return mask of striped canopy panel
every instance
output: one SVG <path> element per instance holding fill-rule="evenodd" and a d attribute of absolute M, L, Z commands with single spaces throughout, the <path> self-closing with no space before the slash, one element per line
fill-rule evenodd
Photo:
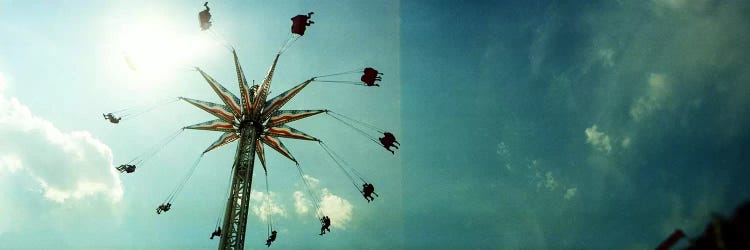
<path fill-rule="evenodd" d="M 308 117 L 325 112 L 325 110 L 279 110 L 274 113 L 269 119 L 266 125 L 267 127 L 271 127 L 280 125 Z"/>
<path fill-rule="evenodd" d="M 288 150 L 279 139 L 272 136 L 264 135 L 260 137 L 264 144 L 265 144 L 272 148 L 289 159 L 297 163 L 296 159 L 294 158 Z"/>
<path fill-rule="evenodd" d="M 230 122 L 234 122 L 235 118 L 232 112 L 226 106 L 214 103 L 203 101 L 187 98 L 181 97 L 179 98 L 190 103 L 199 108 L 225 121 Z"/>
<path fill-rule="evenodd" d="M 185 127 L 185 129 L 207 130 L 212 131 L 234 132 L 237 129 L 235 129 L 233 124 L 229 122 L 227 122 L 221 119 L 217 119 L 215 120 L 207 121 L 205 122 L 192 125 Z"/>
<path fill-rule="evenodd" d="M 265 102 L 262 114 L 262 120 L 266 119 L 272 114 L 278 110 L 298 93 L 311 82 L 314 80 L 310 79 L 275 97 Z"/>
<path fill-rule="evenodd" d="M 317 138 L 308 135 L 300 131 L 290 127 L 283 125 L 279 125 L 281 126 L 271 127 L 264 133 L 270 136 L 279 137 L 283 137 L 287 138 L 304 140 L 319 141 Z"/>
<path fill-rule="evenodd" d="M 239 105 L 240 101 L 235 95 L 228 90 L 199 68 L 196 68 L 216 93 L 222 100 L 230 109 L 237 118 L 241 118 L 241 109 Z"/>
<path fill-rule="evenodd" d="M 217 140 L 206 149 L 203 153 L 205 153 L 232 142 L 238 139 L 239 135 L 233 132 L 226 132 Z"/>
<path fill-rule="evenodd" d="M 250 90 L 248 86 L 247 80 L 242 69 L 237 56 L 236 51 L 232 51 L 235 64 L 236 72 L 238 80 L 238 83 L 240 91 L 240 96 L 242 108 L 242 114 L 252 114 L 252 100 Z"/>

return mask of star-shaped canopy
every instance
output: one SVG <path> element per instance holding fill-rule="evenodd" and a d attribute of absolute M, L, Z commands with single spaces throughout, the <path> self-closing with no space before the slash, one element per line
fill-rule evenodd
<path fill-rule="evenodd" d="M 254 121 L 264 124 L 262 131 L 256 138 L 256 150 L 264 170 L 266 170 L 263 144 L 275 150 L 292 161 L 297 162 L 290 152 L 278 138 L 282 137 L 292 139 L 319 141 L 318 139 L 286 125 L 287 123 L 325 112 L 325 110 L 280 110 L 283 106 L 304 88 L 314 80 L 309 79 L 271 99 L 266 100 L 270 88 L 271 82 L 280 54 L 277 54 L 262 84 L 253 90 L 249 87 L 235 51 L 232 50 L 240 92 L 239 98 L 232 93 L 200 69 L 196 68 L 222 101 L 224 105 L 182 97 L 179 98 L 219 118 L 185 127 L 187 129 L 207 130 L 225 132 L 222 136 L 207 148 L 204 153 L 215 149 L 232 142 L 240 138 L 239 126 L 242 121 Z"/>

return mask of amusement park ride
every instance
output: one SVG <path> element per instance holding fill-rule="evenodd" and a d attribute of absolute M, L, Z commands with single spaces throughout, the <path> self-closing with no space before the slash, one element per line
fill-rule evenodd
<path fill-rule="evenodd" d="M 374 83 L 381 80 L 380 73 L 372 68 L 315 77 L 311 78 L 272 98 L 267 99 L 277 64 L 281 55 L 295 41 L 303 35 L 307 27 L 314 23 L 310 20 L 313 12 L 304 15 L 298 15 L 292 18 L 292 37 L 276 55 L 261 85 L 249 85 L 239 61 L 236 51 L 232 50 L 239 90 L 239 97 L 228 90 L 201 69 L 195 68 L 220 98 L 223 104 L 214 103 L 183 97 L 178 98 L 209 113 L 219 119 L 207 121 L 182 128 L 223 132 L 219 139 L 209 146 L 201 155 L 235 141 L 237 145 L 232 171 L 231 183 L 222 224 L 211 236 L 220 236 L 219 249 L 244 249 L 254 164 L 257 155 L 265 174 L 266 168 L 264 145 L 274 150 L 295 163 L 301 177 L 303 174 L 299 164 L 279 138 L 294 139 L 318 142 L 357 188 L 361 183 L 364 188 L 358 191 L 370 202 L 375 188 L 351 167 L 351 171 L 362 181 L 358 183 L 344 167 L 339 156 L 319 139 L 288 126 L 288 123 L 323 113 L 327 114 L 356 130 L 392 153 L 391 147 L 398 148 L 396 139 L 394 135 L 368 124 L 329 110 L 285 110 L 281 108 L 307 86 L 314 82 L 337 82 L 371 87 L 380 85 Z M 148 157 L 137 157 L 129 162 L 116 168 L 122 173 L 134 173 L 139 164 L 143 164 Z M 184 180 L 156 210 L 160 214 L 170 210 L 172 200 L 182 188 L 187 180 Z M 359 81 L 324 80 L 328 77 L 353 73 L 363 73 Z M 209 9 L 205 4 L 206 9 L 199 14 L 202 30 L 211 28 Z M 104 118 L 115 124 L 128 115 L 119 115 L 115 112 L 104 115 Z M 316 214 L 327 230 L 326 217 L 316 203 Z M 272 232 L 267 242 L 268 247 L 275 240 L 276 231 Z M 167 142 L 161 144 L 162 148 L 180 132 L 168 138 Z M 372 133 L 382 133 L 382 138 L 374 137 Z M 200 157 L 192 166 L 194 170 L 200 160 Z M 310 186 L 302 177 L 309 191 Z M 269 234 L 273 228 L 269 223 Z"/>

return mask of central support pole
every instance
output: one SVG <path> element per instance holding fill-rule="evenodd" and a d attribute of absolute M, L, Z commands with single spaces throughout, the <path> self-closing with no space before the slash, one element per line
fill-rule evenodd
<path fill-rule="evenodd" d="M 256 127 L 257 125 L 249 121 L 244 121 L 240 124 L 239 131 L 239 141 L 235 158 L 231 189 L 231 193 L 228 198 L 220 240 L 219 249 L 244 249 L 245 233 L 251 189 L 255 152 L 256 152 L 255 145 L 259 132 Z"/>

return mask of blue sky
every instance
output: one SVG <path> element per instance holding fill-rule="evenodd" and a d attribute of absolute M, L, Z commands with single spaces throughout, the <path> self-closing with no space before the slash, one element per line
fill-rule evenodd
<path fill-rule="evenodd" d="M 394 132 L 403 145 L 394 156 L 327 115 L 296 122 L 292 126 L 324 141 L 375 184 L 380 197 L 368 205 L 316 144 L 284 140 L 307 174 L 319 181 L 315 189 L 335 223 L 332 234 L 317 236 L 318 225 L 300 193 L 307 193 L 291 162 L 267 149 L 274 224 L 280 234 L 274 248 L 327 249 L 371 248 L 433 249 L 438 248 L 553 249 L 651 249 L 677 227 L 697 236 L 713 212 L 727 214 L 748 196 L 748 128 L 750 124 L 750 66 L 747 49 L 750 3 L 712 0 L 595 1 L 580 5 L 545 1 L 359 1 L 211 2 L 214 25 L 210 33 L 199 31 L 197 16 L 203 2 L 160 1 L 58 2 L 0 1 L 0 190 L 0 244 L 15 249 L 59 248 L 68 249 L 211 249 L 219 242 L 207 239 L 218 216 L 222 214 L 227 180 L 234 153 L 234 143 L 207 154 L 169 212 L 158 216 L 153 211 L 179 181 L 194 160 L 220 133 L 187 130 L 132 175 L 120 175 L 111 170 L 181 127 L 215 118 L 186 103 L 170 104 L 116 125 L 106 123 L 98 114 L 130 106 L 146 107 L 177 95 L 215 102 L 221 101 L 191 67 L 198 66 L 236 94 L 237 86 L 228 45 L 235 46 L 248 79 L 261 80 L 279 47 L 289 36 L 290 16 L 315 11 L 315 24 L 281 58 L 271 91 L 273 96 L 311 77 L 371 66 L 385 72 L 381 88 L 370 88 L 324 83 L 312 84 L 286 106 L 290 109 L 328 108 Z M 261 210 L 249 212 L 247 247 L 262 248 L 267 227 Z M 263 208 L 263 176 L 256 171 L 254 207 Z M 131 57 L 139 69 L 131 71 L 122 55 Z"/>

